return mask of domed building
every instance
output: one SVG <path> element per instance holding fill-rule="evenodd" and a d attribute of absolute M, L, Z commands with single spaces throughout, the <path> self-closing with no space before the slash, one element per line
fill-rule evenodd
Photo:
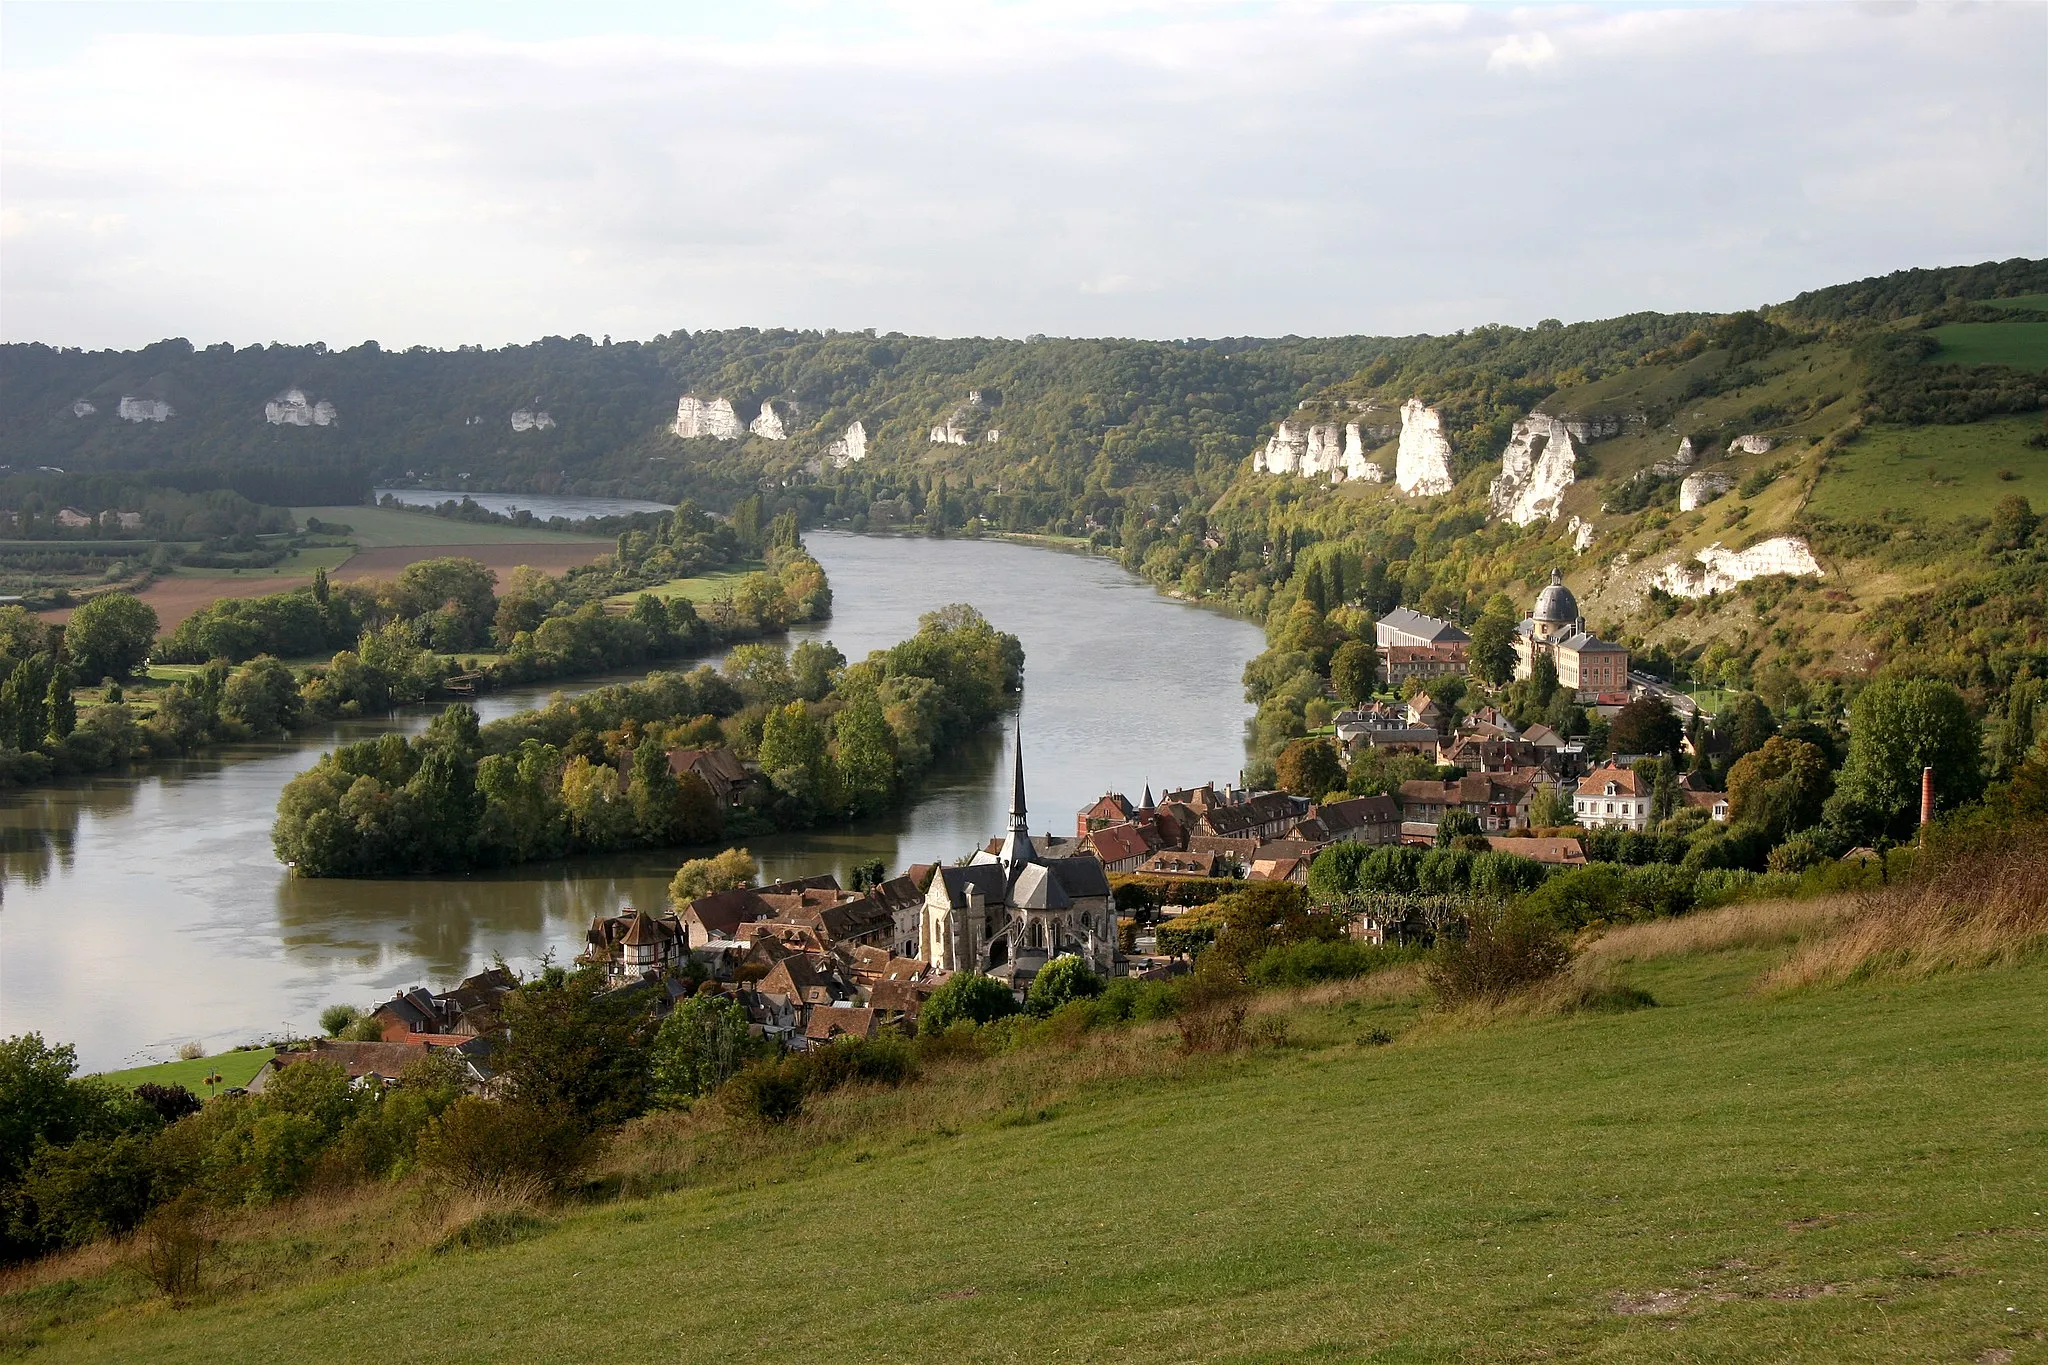
<path fill-rule="evenodd" d="M 1537 657 L 1550 656 L 1562 686 L 1572 689 L 1578 702 L 1591 703 L 1603 695 L 1628 692 L 1628 653 L 1625 647 L 1599 639 L 1588 632 L 1575 597 L 1557 570 L 1553 570 L 1549 583 L 1539 592 L 1531 613 L 1516 628 L 1517 679 L 1531 677 Z"/>

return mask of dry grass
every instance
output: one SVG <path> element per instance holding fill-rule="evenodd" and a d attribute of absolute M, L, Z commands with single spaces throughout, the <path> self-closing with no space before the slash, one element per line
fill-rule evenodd
<path fill-rule="evenodd" d="M 1609 930 L 1581 946 L 1578 961 L 1582 968 L 1609 967 L 1631 962 L 1749 948 L 1775 948 L 1796 944 L 1831 931 L 1854 916 L 1860 908 L 1859 896 L 1833 896 L 1804 900 L 1777 900 L 1741 904 Z"/>
<path fill-rule="evenodd" d="M 2048 949 L 2048 851 L 2032 846 L 1950 864 L 1935 876 L 1851 898 L 1851 910 L 1831 933 L 1805 942 L 1758 983 L 1765 990 L 1780 990 L 1839 983 L 1876 976 L 1917 977 L 1944 971 L 2014 963 Z"/>

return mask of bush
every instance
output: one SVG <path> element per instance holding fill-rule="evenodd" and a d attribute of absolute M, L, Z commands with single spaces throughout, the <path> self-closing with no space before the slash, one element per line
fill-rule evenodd
<path fill-rule="evenodd" d="M 534 1187 L 555 1190 L 567 1184 L 592 1155 L 592 1138 L 575 1119 L 533 1106 L 464 1096 L 439 1116 L 419 1141 L 419 1167 L 447 1185 L 471 1193 L 494 1194 Z"/>
<path fill-rule="evenodd" d="M 1552 920 L 1524 909 L 1485 909 L 1467 916 L 1463 934 L 1443 937 L 1424 968 L 1425 980 L 1445 1008 L 1483 1001 L 1498 1001 L 1521 989 L 1559 975 L 1570 966 L 1571 952 Z"/>
<path fill-rule="evenodd" d="M 345 1004 L 334 1004 L 324 1008 L 319 1015 L 319 1025 L 328 1037 L 339 1037 L 362 1017 L 362 1012 L 354 1006 Z"/>
<path fill-rule="evenodd" d="M 717 1096 L 727 1111 L 742 1117 L 774 1123 L 788 1122 L 800 1114 L 807 1098 L 858 1082 L 895 1086 L 915 1078 L 917 1057 L 908 1041 L 893 1032 L 868 1039 L 842 1038 L 830 1044 L 747 1066 L 722 1087 Z"/>
<path fill-rule="evenodd" d="M 1269 949 L 1247 964 L 1246 983 L 1258 989 L 1300 987 L 1327 981 L 1352 979 L 1422 956 L 1417 949 L 1363 944 L 1347 940 L 1302 942 Z"/>
<path fill-rule="evenodd" d="M 1026 1009 L 1035 1017 L 1044 1019 L 1071 1002 L 1100 996 L 1105 986 L 1103 978 L 1091 971 L 1077 955 L 1067 954 L 1053 959 L 1035 976 L 1027 994 Z"/>
<path fill-rule="evenodd" d="M 919 1014 L 920 1030 L 943 1032 L 962 1020 L 977 1024 L 985 1024 L 1017 1012 L 1018 1007 L 1013 993 L 1009 988 L 993 978 L 977 972 L 956 972 L 940 985 L 925 1002 Z"/>
<path fill-rule="evenodd" d="M 161 1120 L 167 1124 L 200 1110 L 201 1102 L 193 1092 L 184 1086 L 167 1086 L 154 1083 L 145 1083 L 134 1088 L 135 1096 L 156 1113 Z"/>
<path fill-rule="evenodd" d="M 203 1264 L 216 1245 L 204 1217 L 204 1213 L 190 1196 L 160 1207 L 143 1222 L 137 1241 L 136 1266 L 161 1293 L 176 1300 L 185 1300 L 198 1291 Z"/>

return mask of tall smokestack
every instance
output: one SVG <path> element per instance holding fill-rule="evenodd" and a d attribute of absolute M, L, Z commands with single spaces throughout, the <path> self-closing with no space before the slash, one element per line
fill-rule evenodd
<path fill-rule="evenodd" d="M 1932 822 L 1935 808 L 1933 770 L 1932 766 L 1924 766 L 1922 771 L 1920 823 L 1923 827 Z"/>

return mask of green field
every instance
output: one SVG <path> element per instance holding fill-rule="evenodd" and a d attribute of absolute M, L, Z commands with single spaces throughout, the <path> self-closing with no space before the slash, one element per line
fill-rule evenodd
<path fill-rule="evenodd" d="M 426 513 L 366 506 L 293 507 L 293 515 L 302 521 L 309 516 L 353 527 L 351 538 L 363 549 L 470 544 L 586 544 L 598 541 L 609 543 L 609 538 L 492 524 L 479 524 L 443 518 Z"/>
<path fill-rule="evenodd" d="M 699 576 L 673 580 L 642 590 L 615 595 L 607 600 L 615 604 L 629 604 L 643 593 L 650 593 L 664 600 L 681 596 L 694 603 L 703 603 L 731 594 L 738 580 L 765 569 L 765 564 L 759 561 L 743 561 Z"/>
<path fill-rule="evenodd" d="M 42 1336 L 37 1358 L 214 1362 L 359 1361 L 402 1342 L 407 1356 L 484 1361 L 668 1361 L 792 1355 L 829 1360 L 1920 1361 L 2040 1361 L 2048 1337 L 2048 965 L 1763 996 L 1751 987 L 1773 950 L 1742 948 L 1622 967 L 1657 1008 L 1462 1025 L 1422 1020 L 1411 1003 L 1356 990 L 1295 1009 L 1290 1042 L 1223 1059 L 1172 1060 L 1169 1043 L 1137 1076 L 1094 1070 L 1089 1046 L 988 1072 L 980 1117 L 909 1091 L 843 1096 L 830 1145 L 810 1153 L 772 1133 L 682 1192 L 550 1213 L 533 1239 L 486 1251 L 411 1254 L 266 1293 L 224 1295 L 179 1311 L 145 1300 Z M 50 1322 L 110 1291 L 55 1284 L 0 1307 Z M 280 1233 L 309 1267 L 326 1254 L 324 1225 Z M 1362 1045 L 1375 1026 L 1399 1034 L 1392 1046 Z"/>
<path fill-rule="evenodd" d="M 1988 515 L 1999 498 L 2018 492 L 2038 507 L 2048 505 L 2048 451 L 2028 446 L 2025 439 L 2043 428 L 2039 414 L 2019 414 L 1952 426 L 1870 426 L 1855 442 L 1833 454 L 1807 506 L 1814 512 L 1842 519 L 1871 519 L 1890 508 L 1935 520 Z"/>
<path fill-rule="evenodd" d="M 2048 322 L 1953 323 L 1933 330 L 1933 335 L 1941 344 L 1936 361 L 1966 365 L 2003 365 L 2034 371 L 2048 369 Z"/>
<path fill-rule="evenodd" d="M 273 1047 L 229 1052 L 187 1061 L 182 1060 L 102 1074 L 103 1078 L 128 1089 L 146 1083 L 184 1087 L 203 1097 L 207 1092 L 205 1077 L 217 1071 L 222 1077 L 222 1087 L 245 1086 L 274 1054 Z"/>

